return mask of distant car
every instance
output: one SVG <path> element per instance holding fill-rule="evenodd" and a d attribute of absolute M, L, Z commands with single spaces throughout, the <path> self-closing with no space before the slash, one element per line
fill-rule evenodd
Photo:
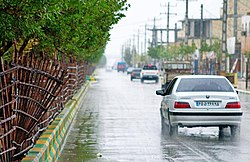
<path fill-rule="evenodd" d="M 131 74 L 134 68 L 132 67 L 128 67 L 127 70 L 127 74 Z"/>
<path fill-rule="evenodd" d="M 144 65 L 141 72 L 141 81 L 143 84 L 144 80 L 155 80 L 156 83 L 158 83 L 159 79 L 159 71 L 155 65 L 147 64 L 149 65 Z"/>
<path fill-rule="evenodd" d="M 124 62 L 118 62 L 117 65 L 117 72 L 121 72 L 119 71 L 125 72 L 126 70 L 126 63 Z"/>
<path fill-rule="evenodd" d="M 195 127 L 200 126 L 204 127 L 217 126 L 219 127 L 219 138 L 223 128 L 230 127 L 231 133 L 231 137 L 235 138 L 239 136 L 240 132 L 241 119 L 243 114 L 239 98 L 237 92 L 227 78 L 223 76 L 195 75 L 191 75 L 189 76 L 177 76 L 167 85 L 166 89 L 156 91 L 156 94 L 159 95 L 164 96 L 162 101 L 160 110 L 162 119 L 162 126 L 169 129 L 168 130 L 169 135 L 176 135 L 178 132 L 178 127 Z"/>
<path fill-rule="evenodd" d="M 137 68 L 133 69 L 133 70 L 131 74 L 131 81 L 133 81 L 133 79 L 140 79 L 141 72 L 141 68 Z"/>
<path fill-rule="evenodd" d="M 111 72 L 112 70 L 112 66 L 106 66 L 105 70 L 108 72 Z"/>

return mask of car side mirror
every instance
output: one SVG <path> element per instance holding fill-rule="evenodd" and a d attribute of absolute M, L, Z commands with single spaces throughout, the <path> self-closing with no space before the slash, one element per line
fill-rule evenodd
<path fill-rule="evenodd" d="M 157 95 L 165 96 L 165 94 L 164 90 L 157 90 L 156 92 L 156 96 Z"/>

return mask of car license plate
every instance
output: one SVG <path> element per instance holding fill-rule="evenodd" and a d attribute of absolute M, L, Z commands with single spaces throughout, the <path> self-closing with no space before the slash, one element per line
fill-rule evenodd
<path fill-rule="evenodd" d="M 196 103 L 197 108 L 198 107 L 202 107 L 215 106 L 219 106 L 219 102 L 217 101 L 199 101 L 197 102 Z"/>

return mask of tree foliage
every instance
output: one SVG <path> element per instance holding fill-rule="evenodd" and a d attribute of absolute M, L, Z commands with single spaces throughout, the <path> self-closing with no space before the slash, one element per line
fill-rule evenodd
<path fill-rule="evenodd" d="M 152 58 L 159 59 L 163 58 L 169 60 L 177 59 L 181 59 L 193 53 L 196 49 L 196 47 L 194 43 L 190 46 L 191 45 L 186 45 L 182 44 L 178 46 L 179 45 L 168 46 L 170 47 L 159 46 L 161 45 L 154 47 L 150 47 L 148 50 L 148 55 Z"/>
<path fill-rule="evenodd" d="M 71 56 L 77 56 L 78 59 L 83 59 L 87 61 L 94 62 L 98 61 L 101 57 L 104 51 L 107 42 L 110 36 L 109 32 L 113 25 L 117 23 L 124 16 L 123 11 L 127 10 L 129 6 L 126 0 L 76 0 L 45 0 L 41 1 L 35 0 L 27 0 L 23 1 L 17 0 L 0 0 L 0 31 L 2 31 L 0 37 L 0 56 L 13 49 L 13 41 L 17 41 L 17 49 L 20 54 L 27 50 L 31 49 L 35 51 L 53 54 L 56 53 Z"/>
<path fill-rule="evenodd" d="M 213 50 L 212 47 L 213 46 L 208 45 L 208 43 L 204 41 L 203 41 L 201 45 L 200 52 L 209 52 Z"/>
<path fill-rule="evenodd" d="M 193 53 L 194 51 L 195 53 L 196 47 L 195 43 L 192 43 L 191 47 L 190 45 L 186 45 L 182 44 L 180 46 L 180 51 L 179 52 L 185 56 L 186 56 Z"/>
<path fill-rule="evenodd" d="M 107 63 L 107 59 L 105 55 L 103 55 L 99 61 L 98 66 L 101 67 L 105 67 Z"/>
<path fill-rule="evenodd" d="M 149 47 L 148 50 L 148 54 L 151 58 L 156 59 L 158 59 L 162 57 L 162 55 L 163 47 L 160 45 L 159 45 L 155 47 Z"/>
<path fill-rule="evenodd" d="M 125 48 L 125 52 L 124 59 L 126 63 L 130 66 L 132 66 L 132 56 L 130 48 Z"/>

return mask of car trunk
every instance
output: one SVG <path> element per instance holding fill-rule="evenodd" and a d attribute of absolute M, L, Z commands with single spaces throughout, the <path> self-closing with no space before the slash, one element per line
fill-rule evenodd
<path fill-rule="evenodd" d="M 238 99 L 234 92 L 191 92 L 187 95 L 186 91 L 185 93 L 179 92 L 178 95 L 178 100 L 181 101 L 185 102 L 189 102 L 191 108 L 200 109 L 198 108 L 205 109 L 203 108 L 210 109 L 224 109 L 228 101 L 229 102 L 233 102 L 238 101 Z"/>

